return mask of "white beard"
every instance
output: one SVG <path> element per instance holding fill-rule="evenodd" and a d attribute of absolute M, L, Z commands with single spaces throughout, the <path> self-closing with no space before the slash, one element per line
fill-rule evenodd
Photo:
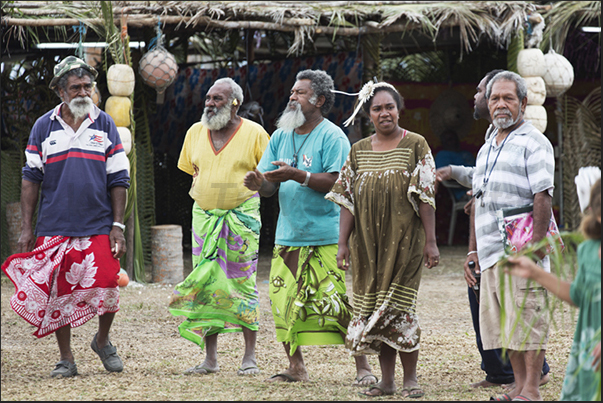
<path fill-rule="evenodd" d="M 517 119 L 513 119 L 511 115 L 511 117 L 506 116 L 502 117 L 494 117 L 492 122 L 495 127 L 503 130 L 511 127 L 516 124 L 519 120 L 520 118 L 520 114 L 518 113 Z M 505 112 L 511 114 L 511 113 L 507 108 L 507 110 L 503 110 L 500 112 Z"/>
<path fill-rule="evenodd" d="M 71 100 L 68 104 L 69 109 L 74 116 L 76 120 L 78 120 L 85 117 L 92 112 L 94 103 L 90 97 L 86 96 L 87 97 L 77 97 Z"/>
<path fill-rule="evenodd" d="M 287 107 L 280 117 L 277 122 L 277 128 L 281 129 L 285 131 L 291 131 L 301 126 L 305 123 L 306 119 L 301 110 L 301 105 L 294 101 L 288 103 Z M 290 106 L 294 106 L 294 109 L 290 109 Z"/>
<path fill-rule="evenodd" d="M 205 107 L 204 112 L 201 119 L 201 123 L 210 130 L 221 130 L 227 125 L 231 118 L 231 105 L 225 105 L 220 109 L 209 107 Z M 214 112 L 214 116 L 208 117 L 208 112 Z"/>

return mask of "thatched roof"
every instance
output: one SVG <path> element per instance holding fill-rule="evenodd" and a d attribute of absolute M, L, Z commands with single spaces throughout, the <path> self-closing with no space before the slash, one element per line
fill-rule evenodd
<path fill-rule="evenodd" d="M 340 36 L 352 36 L 399 33 L 401 38 L 410 33 L 417 33 L 434 41 L 444 32 L 455 30 L 457 38 L 456 43 L 464 52 L 469 51 L 481 40 L 487 40 L 504 47 L 513 34 L 517 32 L 534 13 L 539 13 L 561 33 L 554 20 L 566 25 L 579 25 L 591 21 L 600 26 L 600 2 L 511 2 L 489 1 L 478 2 L 388 1 L 333 1 L 329 2 L 257 1 L 244 2 L 240 1 L 218 2 L 192 1 L 114 1 L 112 5 L 115 23 L 120 26 L 122 22 L 126 22 L 130 36 L 134 38 L 138 29 L 157 26 L 159 20 L 164 31 L 182 35 L 211 30 L 259 30 L 292 33 L 294 38 L 287 46 L 287 54 L 300 54 L 305 46 L 319 35 Z M 65 29 L 81 22 L 90 26 L 103 24 L 99 2 L 78 1 L 68 2 L 3 2 L 2 9 L 3 42 L 18 39 L 22 47 L 26 46 L 27 28 L 42 27 L 47 31 Z"/>

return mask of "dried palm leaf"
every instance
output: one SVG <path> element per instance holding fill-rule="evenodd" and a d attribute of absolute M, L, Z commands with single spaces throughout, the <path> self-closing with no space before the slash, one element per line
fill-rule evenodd
<path fill-rule="evenodd" d="M 577 229 L 580 223 L 581 215 L 575 189 L 574 179 L 581 167 L 590 166 L 596 166 L 601 167 L 601 88 L 597 87 L 582 101 L 566 95 L 558 99 L 559 107 L 556 112 L 558 121 L 562 123 L 562 131 L 563 201 L 563 214 L 566 227 L 570 229 Z"/>
<path fill-rule="evenodd" d="M 552 48 L 559 54 L 563 54 L 566 39 L 570 30 L 582 26 L 586 26 L 593 24 L 600 27 L 601 5 L 600 1 L 574 1 L 570 2 L 553 2 L 551 9 L 543 15 L 547 24 L 543 34 L 543 40 L 540 47 L 543 51 Z M 599 44 L 600 42 L 600 32 L 599 34 Z"/>

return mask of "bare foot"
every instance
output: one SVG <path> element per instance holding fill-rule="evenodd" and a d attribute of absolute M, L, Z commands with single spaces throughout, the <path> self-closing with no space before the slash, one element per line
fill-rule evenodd
<path fill-rule="evenodd" d="M 185 375 L 200 374 L 204 374 L 202 375 L 213 373 L 217 373 L 220 369 L 218 364 L 216 363 L 211 364 L 207 362 L 207 360 L 203 362 L 203 363 L 185 370 L 184 373 Z"/>
<path fill-rule="evenodd" d="M 300 371 L 295 371 L 290 368 L 280 373 L 276 374 L 270 377 L 265 380 L 267 382 L 289 382 L 310 381 L 307 373 L 304 369 Z"/>
<path fill-rule="evenodd" d="M 412 398 L 419 398 L 424 396 L 425 394 L 423 390 L 420 386 L 413 386 L 415 387 L 404 388 L 401 393 L 401 396 L 405 398 L 407 397 Z"/>
<path fill-rule="evenodd" d="M 481 382 L 472 383 L 471 382 L 470 387 L 475 388 L 487 388 L 497 386 L 502 386 L 499 384 L 493 383 L 488 381 L 484 379 L 485 380 L 479 381 Z"/>
<path fill-rule="evenodd" d="M 375 384 L 378 382 L 378 378 L 373 374 L 369 371 L 361 370 L 360 372 L 359 370 L 356 378 L 352 384 L 352 386 L 367 386 Z"/>
<path fill-rule="evenodd" d="M 548 383 L 550 378 L 549 377 L 549 373 L 542 375 L 541 376 L 539 386 L 542 386 Z M 515 382 L 512 383 L 503 385 L 502 386 L 505 391 L 510 391 L 514 389 L 515 387 Z"/>
<path fill-rule="evenodd" d="M 243 376 L 248 375 L 255 375 L 260 373 L 260 370 L 257 365 L 256 361 L 254 357 L 250 358 L 244 358 L 242 362 L 241 366 L 237 372 L 237 375 Z"/>
<path fill-rule="evenodd" d="M 371 385 L 368 389 L 358 393 L 363 396 L 372 397 L 384 396 L 389 395 L 393 395 L 396 391 L 395 384 L 393 388 L 387 388 L 381 385 L 381 383 Z"/>

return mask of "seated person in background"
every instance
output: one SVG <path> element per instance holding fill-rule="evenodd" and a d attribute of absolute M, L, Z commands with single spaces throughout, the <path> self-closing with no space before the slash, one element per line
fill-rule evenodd
<path fill-rule="evenodd" d="M 450 165 L 475 166 L 475 158 L 471 152 L 461 149 L 459 139 L 457 134 L 454 130 L 446 129 L 440 135 L 442 143 L 443 149 L 436 154 L 435 161 L 436 168 L 442 168 Z M 456 200 L 460 200 L 466 193 L 466 189 L 452 189 Z"/>

